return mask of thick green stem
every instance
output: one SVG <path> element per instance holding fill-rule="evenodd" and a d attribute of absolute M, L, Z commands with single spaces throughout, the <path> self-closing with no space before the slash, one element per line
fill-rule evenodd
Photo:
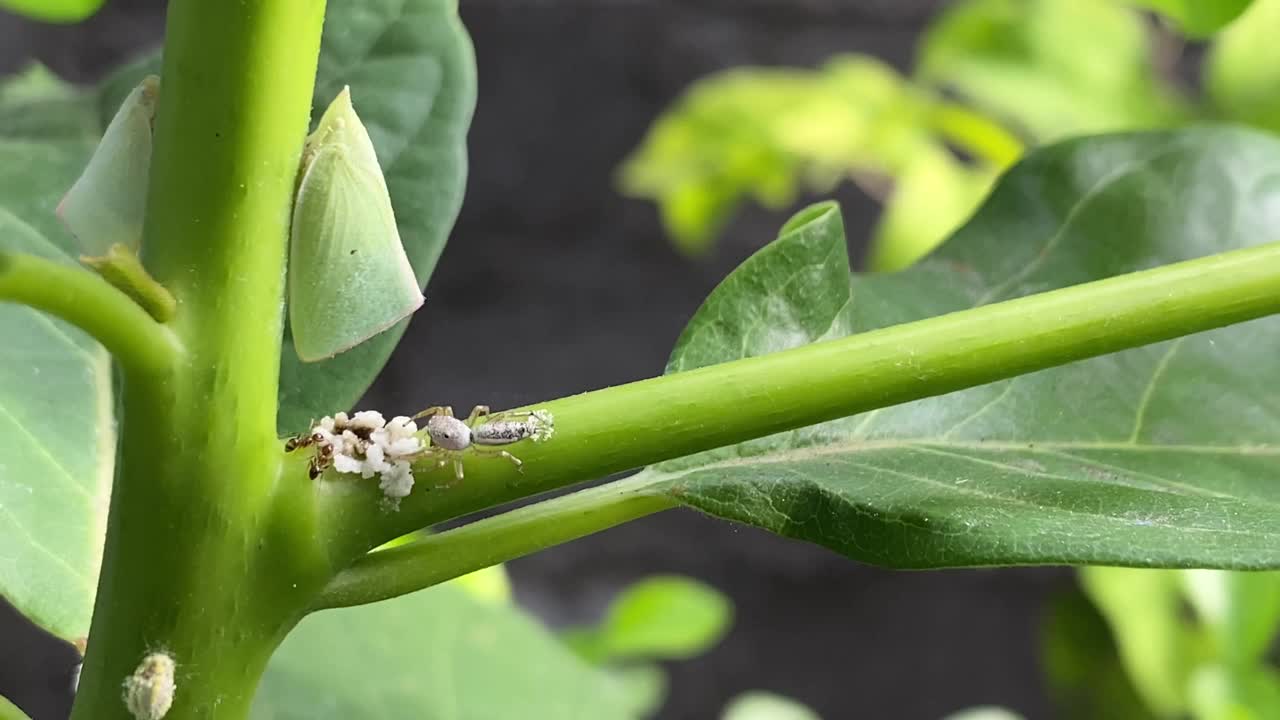
<path fill-rule="evenodd" d="M 1280 244 L 1270 244 L 1099 281 L 771 354 L 601 390 L 532 406 L 554 414 L 556 436 L 540 445 L 526 442 L 511 448 L 525 463 L 523 476 L 501 459 L 468 458 L 466 480 L 439 491 L 432 487 L 449 483 L 449 470 L 433 470 L 428 462 L 418 469 L 419 484 L 398 513 L 379 513 L 373 484 L 329 473 L 322 484 L 324 509 L 346 551 L 367 550 L 415 528 L 607 474 L 869 410 L 941 394 L 1079 360 L 1280 312 Z"/>
<path fill-rule="evenodd" d="M 126 376 L 119 466 L 110 509 L 104 559 L 85 664 L 73 718 L 127 718 L 119 688 L 147 652 L 161 647 L 176 660 L 178 691 L 166 720 L 244 718 L 268 656 L 329 574 L 327 559 L 314 550 L 305 479 L 281 478 L 275 421 L 287 237 L 296 170 L 308 124 L 324 7 L 323 0 L 174 0 L 170 4 L 143 248 L 146 267 L 177 299 L 178 312 L 170 325 L 187 351 L 168 373 L 133 373 Z M 299 497 L 286 507 L 278 498 Z"/>
<path fill-rule="evenodd" d="M 102 343 L 126 371 L 137 373 L 164 373 L 181 353 L 176 336 L 169 329 L 155 321 L 141 306 L 101 277 L 86 270 L 23 254 L 0 252 L 0 299 L 25 304 L 59 318 L 80 328 Z"/>
<path fill-rule="evenodd" d="M 480 569 L 504 562 L 673 507 L 676 502 L 662 495 L 646 491 L 644 478 L 621 481 L 528 506 L 401 546 L 369 553 L 333 578 L 315 604 L 314 609 L 345 607 L 384 600 L 432 586 Z"/>

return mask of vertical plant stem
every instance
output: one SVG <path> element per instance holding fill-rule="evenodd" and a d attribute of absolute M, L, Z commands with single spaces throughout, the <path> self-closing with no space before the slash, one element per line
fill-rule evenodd
<path fill-rule="evenodd" d="M 173 0 L 170 5 L 143 252 L 146 268 L 173 293 L 179 306 L 170 325 L 188 352 L 168 373 L 128 373 L 124 387 L 120 459 L 111 504 L 102 574 L 74 718 L 127 718 L 120 686 L 146 653 L 163 648 L 177 663 L 177 692 L 166 720 L 244 718 L 268 656 L 327 573 L 325 561 L 310 550 L 309 507 L 277 508 L 276 498 L 289 494 L 279 479 L 275 422 L 288 225 L 297 165 L 308 123 L 324 10 L 324 0 Z"/>

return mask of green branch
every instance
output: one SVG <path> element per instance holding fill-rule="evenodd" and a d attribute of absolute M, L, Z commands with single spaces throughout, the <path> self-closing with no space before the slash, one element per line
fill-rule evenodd
<path fill-rule="evenodd" d="M 1076 361 L 1280 312 L 1280 244 L 1270 244 L 1162 267 L 766 355 L 614 387 L 530 406 L 553 413 L 556 431 L 550 442 L 513 444 L 509 449 L 524 461 L 523 475 L 501 459 L 468 458 L 466 480 L 452 484 L 449 469 L 437 470 L 427 461 L 417 468 L 418 484 L 398 514 L 379 511 L 376 486 L 329 472 L 321 485 L 320 503 L 330 529 L 331 553 L 354 557 L 408 531 L 496 505 L 620 471 L 879 408 L 946 393 Z"/>
<path fill-rule="evenodd" d="M 300 156 L 309 121 L 325 6 L 324 0 L 174 0 L 169 3 L 141 256 L 150 275 L 170 292 L 180 309 L 169 326 L 186 351 L 170 372 L 127 382 L 121 400 L 122 432 L 89 643 L 72 717 L 76 720 L 131 720 L 120 690 L 146 654 L 163 647 L 179 668 L 178 688 L 165 720 L 234 720 L 247 717 L 256 686 L 272 652 L 332 573 L 316 546 L 306 479 L 280 478 L 281 458 L 275 432 L 289 223 Z"/>
<path fill-rule="evenodd" d="M 142 374 L 156 373 L 171 365 L 181 351 L 181 344 L 170 330 L 156 321 L 130 297 L 99 276 L 85 269 L 58 263 L 31 255 L 0 251 L 0 300 L 21 303 L 54 316 L 80 328 L 101 342 L 127 372 Z"/>
<path fill-rule="evenodd" d="M 646 492 L 645 481 L 628 479 L 528 506 L 401 546 L 369 553 L 333 578 L 316 602 L 314 609 L 345 607 L 385 600 L 429 587 L 480 569 L 504 562 L 673 507 L 677 503 L 663 495 Z"/>

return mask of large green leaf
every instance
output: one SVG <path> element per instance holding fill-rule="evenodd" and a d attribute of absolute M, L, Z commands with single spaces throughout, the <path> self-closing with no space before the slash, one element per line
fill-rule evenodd
<path fill-rule="evenodd" d="M 1204 37 L 1210 35 L 1230 23 L 1248 8 L 1253 0 L 1128 0 L 1135 5 L 1148 8 L 1159 12 L 1174 21 L 1183 32 L 1194 37 Z"/>
<path fill-rule="evenodd" d="M 465 142 L 475 101 L 475 63 L 470 40 L 457 15 L 456 0 L 334 0 L 328 4 L 312 114 L 317 120 L 343 87 L 350 85 L 353 103 L 372 140 L 390 192 L 400 235 L 420 284 L 426 287 L 461 205 L 467 166 Z M 286 337 L 281 368 L 279 427 L 284 434 L 304 429 L 314 418 L 351 408 L 381 370 L 408 324 L 404 322 L 336 357 L 319 363 L 301 363 Z M 159 72 L 159 56 L 155 55 L 131 63 L 102 85 L 101 113 L 108 119 L 128 91 L 146 75 Z"/>
<path fill-rule="evenodd" d="M 439 718 L 493 720 L 536 718 L 610 720 L 632 717 L 622 687 L 605 672 L 587 667 L 541 626 L 511 606 L 479 600 L 457 587 L 445 585 L 382 603 L 343 610 L 324 611 L 304 620 L 272 658 L 254 706 L 254 720 L 297 720 Z"/>
<path fill-rule="evenodd" d="M 0 593 L 25 615 L 53 633 L 69 639 L 87 634 L 105 529 L 115 447 L 110 359 L 104 349 L 82 332 L 61 321 L 22 306 L 0 303 L 0 442 Z M 0 249 L 29 253 L 67 264 L 76 264 L 73 240 L 57 222 L 52 209 L 81 170 L 93 147 L 84 128 L 93 126 L 91 101 L 38 68 L 0 86 Z"/>
<path fill-rule="evenodd" d="M 1280 567 L 1280 400 L 1271 371 L 1280 355 L 1280 321 L 1264 319 L 824 424 L 652 466 L 645 476 L 679 500 L 713 514 L 821 544 L 860 560 L 901 567 L 1037 563 L 1086 563 L 1145 566 Z M 933 255 L 907 272 L 850 278 L 840 217 L 834 206 L 816 206 L 790 222 L 779 239 L 750 258 L 713 293 L 688 325 L 668 365 L 675 372 L 931 316 L 1275 239 L 1280 222 L 1280 141 L 1247 130 L 1201 129 L 1170 133 L 1113 136 L 1069 142 L 1036 153 L 1005 177 L 976 217 Z"/>

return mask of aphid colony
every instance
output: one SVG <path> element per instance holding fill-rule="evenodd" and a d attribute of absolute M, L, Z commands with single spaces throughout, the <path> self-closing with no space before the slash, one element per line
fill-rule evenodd
<path fill-rule="evenodd" d="M 522 470 L 522 462 L 508 451 L 494 447 L 511 444 L 527 439 L 539 442 L 549 439 L 554 432 L 553 417 L 545 410 L 506 412 L 491 415 L 488 406 L 476 406 L 465 421 L 454 417 L 451 406 L 435 406 L 412 417 L 398 416 L 388 421 L 378 411 L 361 411 L 349 416 L 345 413 L 323 418 L 306 433 L 288 440 L 284 449 L 293 451 L 301 447 L 314 447 L 314 453 L 309 464 L 309 475 L 314 479 L 331 467 L 339 473 L 360 475 L 365 478 L 379 476 L 379 486 L 388 499 L 395 502 L 409 494 L 414 484 L 411 462 L 424 458 L 434 459 L 437 469 L 452 463 L 456 480 L 464 478 L 463 457 L 465 453 L 502 457 Z M 424 418 L 426 426 L 420 431 L 416 420 Z"/>

